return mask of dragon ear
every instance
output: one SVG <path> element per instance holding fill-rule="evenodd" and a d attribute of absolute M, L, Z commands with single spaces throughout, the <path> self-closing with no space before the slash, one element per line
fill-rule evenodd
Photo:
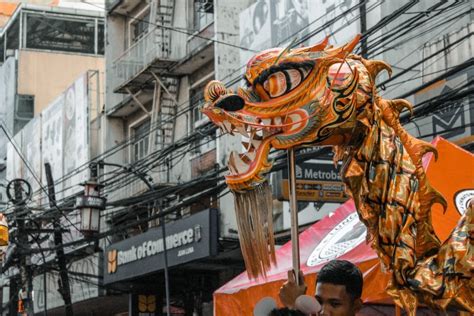
<path fill-rule="evenodd" d="M 329 55 L 340 55 L 344 56 L 352 52 L 355 47 L 359 42 L 361 37 L 361 34 L 357 34 L 352 40 L 343 46 L 326 50 L 325 52 Z"/>

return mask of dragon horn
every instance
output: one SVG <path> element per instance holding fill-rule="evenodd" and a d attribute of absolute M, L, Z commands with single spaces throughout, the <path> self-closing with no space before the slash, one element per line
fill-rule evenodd
<path fill-rule="evenodd" d="M 371 77 L 373 83 L 375 80 L 377 76 L 382 70 L 386 70 L 389 76 L 390 77 L 391 77 L 392 71 L 391 67 L 386 62 L 378 60 L 369 60 L 361 59 L 361 61 L 367 69 Z"/>
<path fill-rule="evenodd" d="M 325 47 L 326 49 L 329 40 L 329 36 L 326 36 L 321 42 L 307 48 L 305 51 L 310 52 L 315 52 L 322 51 Z"/>
<path fill-rule="evenodd" d="M 359 42 L 361 37 L 361 34 L 357 34 L 350 42 L 341 47 L 333 48 L 325 51 L 327 54 L 332 55 L 339 55 L 346 56 L 350 53 L 352 52 L 355 47 Z"/>

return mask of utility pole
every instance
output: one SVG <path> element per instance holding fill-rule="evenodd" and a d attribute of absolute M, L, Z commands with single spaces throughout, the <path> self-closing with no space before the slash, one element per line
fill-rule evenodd
<path fill-rule="evenodd" d="M 54 234 L 54 242 L 56 247 L 56 253 L 59 270 L 60 278 L 58 282 L 59 284 L 59 291 L 64 301 L 65 307 L 65 316 L 73 316 L 73 312 L 69 281 L 67 269 L 66 264 L 66 260 L 63 247 L 62 232 L 58 218 L 54 218 L 53 222 Z M 45 163 L 45 170 L 48 188 L 49 203 L 52 208 L 55 207 L 57 208 L 55 196 L 54 184 L 51 171 L 51 167 L 49 163 Z"/>
<path fill-rule="evenodd" d="M 10 297 L 9 302 L 8 315 L 17 315 L 18 313 L 18 285 L 17 280 L 15 277 L 11 277 L 9 283 L 10 294 L 9 297 Z"/>
<path fill-rule="evenodd" d="M 25 220 L 20 217 L 25 217 L 23 205 L 25 204 L 22 192 L 21 183 L 15 180 L 14 185 L 15 201 L 21 201 L 15 207 L 15 216 L 17 224 L 17 239 L 20 251 L 20 283 L 19 292 L 15 293 L 22 296 L 18 298 L 23 306 L 18 305 L 18 313 L 26 313 L 27 316 L 34 315 L 32 291 L 32 282 L 31 265 L 29 251 L 29 244 L 28 235 L 25 231 Z M 18 216 L 18 212 L 23 215 Z"/>
<path fill-rule="evenodd" d="M 360 31 L 362 35 L 361 46 L 361 55 L 363 58 L 367 58 L 368 49 L 367 46 L 367 36 L 364 35 L 367 31 L 367 22 L 366 1 L 368 0 L 361 0 L 359 1 L 360 5 L 359 9 L 360 11 Z"/>

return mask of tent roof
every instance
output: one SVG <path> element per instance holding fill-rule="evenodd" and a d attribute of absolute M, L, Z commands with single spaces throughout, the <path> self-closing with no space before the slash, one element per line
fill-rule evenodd
<path fill-rule="evenodd" d="M 316 277 L 317 273 L 326 262 L 335 258 L 348 260 L 358 265 L 364 276 L 364 290 L 362 296 L 364 302 L 388 302 L 392 301 L 384 291 L 390 276 L 381 271 L 379 261 L 374 251 L 365 242 L 365 227 L 358 220 L 353 201 L 351 200 L 342 205 L 333 213 L 314 224 L 299 235 L 300 249 L 301 269 L 305 275 L 305 280 L 308 287 L 308 294 L 314 294 Z M 432 208 L 433 225 L 437 234 L 442 241 L 446 240 L 458 221 L 467 196 L 474 197 L 474 155 L 441 138 L 437 138 L 433 142 L 439 153 L 439 160 L 435 161 L 433 155 L 429 154 L 424 157 L 424 166 L 430 183 L 444 195 L 448 202 L 448 210 L 444 214 L 441 206 L 436 204 Z M 291 241 L 276 251 L 278 265 L 273 267 L 267 274 L 267 278 L 249 279 L 246 272 L 239 275 L 214 292 L 215 315 L 251 315 L 253 306 L 262 298 L 266 296 L 278 297 L 278 290 L 287 277 L 287 271 L 292 269 L 291 248 Z"/>

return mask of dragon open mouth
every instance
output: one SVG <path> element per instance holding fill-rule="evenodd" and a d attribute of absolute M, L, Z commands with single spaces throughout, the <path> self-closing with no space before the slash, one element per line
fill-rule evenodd
<path fill-rule="evenodd" d="M 241 139 L 242 149 L 240 153 L 233 151 L 230 154 L 228 162 L 229 173 L 226 177 L 226 180 L 231 189 L 235 191 L 243 191 L 248 185 L 253 186 L 264 181 L 264 173 L 270 169 L 271 165 L 267 160 L 268 153 L 270 149 L 270 144 L 274 137 L 284 132 L 282 127 L 273 127 L 283 120 L 279 117 L 262 119 L 249 116 L 243 117 L 240 114 L 230 114 L 232 122 L 229 120 L 224 120 L 220 126 L 223 131 L 232 135 L 241 134 Z"/>
<path fill-rule="evenodd" d="M 265 118 L 261 118 L 242 113 L 230 112 L 225 112 L 227 119 L 222 120 L 217 124 L 223 132 L 233 135 L 237 134 L 241 136 L 242 149 L 240 153 L 236 151 L 231 151 L 228 162 L 229 173 L 226 177 L 226 181 L 232 190 L 237 191 L 241 191 L 249 187 L 252 187 L 264 181 L 264 175 L 271 168 L 271 164 L 267 159 L 269 151 L 271 147 L 278 148 L 282 146 L 281 142 L 275 142 L 275 139 L 279 137 L 283 138 L 293 134 L 302 129 L 307 125 L 308 115 L 306 111 L 294 110 L 286 115 Z"/>

